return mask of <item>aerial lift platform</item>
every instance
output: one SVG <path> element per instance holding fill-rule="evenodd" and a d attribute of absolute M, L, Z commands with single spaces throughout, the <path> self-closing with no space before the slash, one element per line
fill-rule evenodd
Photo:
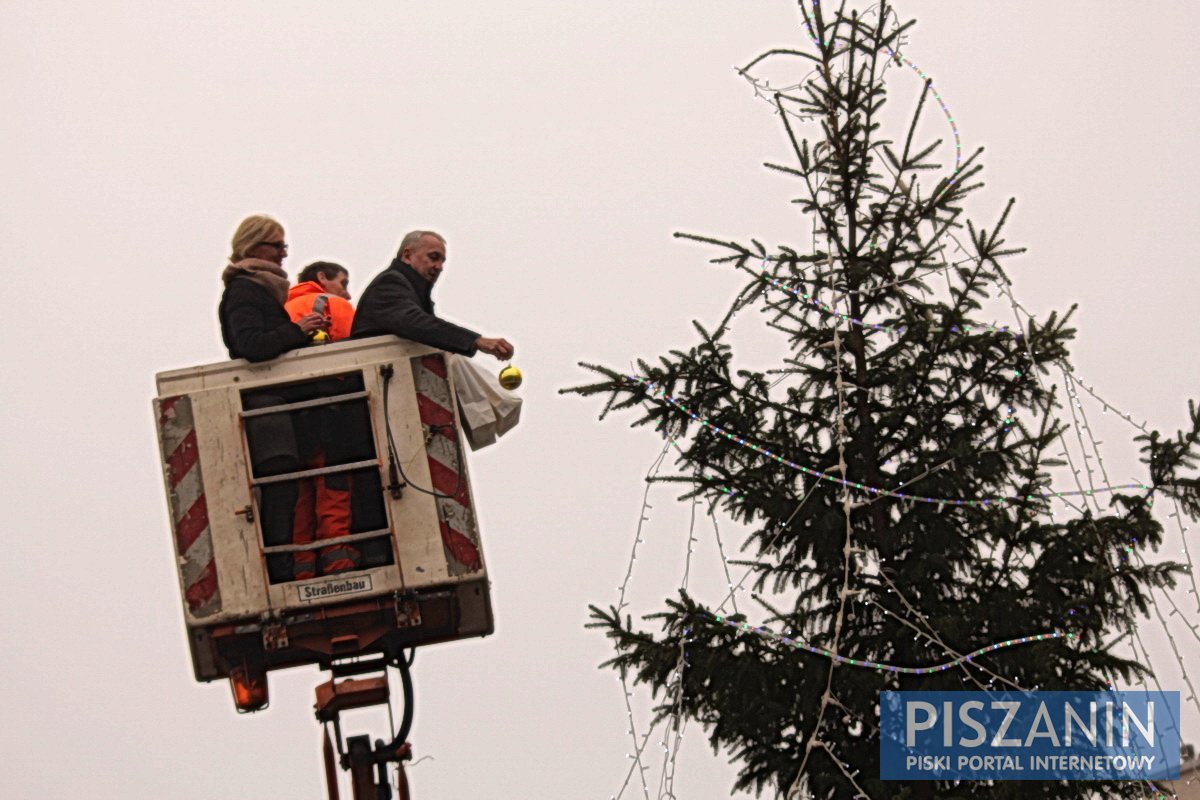
<path fill-rule="evenodd" d="M 196 680 L 229 679 L 238 711 L 255 711 L 268 704 L 267 673 L 278 669 L 314 663 L 334 676 L 317 691 L 317 719 L 334 725 L 343 766 L 355 774 L 355 797 L 370 781 L 371 765 L 407 758 L 406 729 L 411 719 L 411 688 L 404 651 L 422 645 L 488 635 L 494 632 L 488 578 L 472 496 L 452 375 L 444 351 L 388 336 L 299 349 L 263 364 L 237 360 L 159 373 L 154 405 L 186 627 Z M 360 736 L 344 749 L 336 717 L 341 710 L 387 701 L 386 667 L 398 668 L 405 683 L 405 721 L 392 743 L 377 742 L 373 751 Z M 334 539 L 295 535 L 301 505 L 321 481 L 350 488 L 350 525 Z M 329 574 L 298 574 L 300 561 L 336 551 L 354 553 L 353 564 Z M 346 678 L 382 669 L 383 678 Z"/>

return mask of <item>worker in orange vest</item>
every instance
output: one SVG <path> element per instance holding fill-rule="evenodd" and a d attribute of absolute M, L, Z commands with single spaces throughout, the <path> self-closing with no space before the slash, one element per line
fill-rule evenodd
<path fill-rule="evenodd" d="M 320 332 L 328 338 L 313 340 L 332 342 L 348 338 L 353 323 L 354 307 L 350 304 L 348 269 L 336 263 L 319 261 L 306 266 L 299 274 L 297 284 L 290 289 L 285 308 L 292 319 L 302 318 L 311 313 L 322 313 L 328 321 L 327 329 Z M 349 476 L 343 473 L 300 479 L 293 528 L 293 544 L 301 544 L 348 535 L 351 531 L 351 497 Z M 359 566 L 359 552 L 349 542 L 321 548 L 319 561 L 315 550 L 299 551 L 294 554 L 294 580 L 303 580 L 355 569 Z M 308 437 L 313 444 L 305 460 L 305 469 L 317 469 L 326 466 L 329 447 L 345 437 L 339 406 L 334 405 L 315 410 L 304 423 L 306 427 L 319 427 L 317 435 Z"/>
<path fill-rule="evenodd" d="M 314 311 L 323 312 L 329 320 L 328 341 L 337 341 L 348 338 L 353 323 L 354 308 L 350 303 L 351 296 L 348 290 L 349 275 L 347 268 L 332 262 L 319 261 L 308 265 L 299 274 L 296 285 L 290 289 L 285 307 L 293 320 L 301 318 Z M 323 309 L 314 306 L 323 305 Z"/>

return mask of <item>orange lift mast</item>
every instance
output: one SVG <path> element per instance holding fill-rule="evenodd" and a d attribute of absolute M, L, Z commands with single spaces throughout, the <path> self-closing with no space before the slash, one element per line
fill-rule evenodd
<path fill-rule="evenodd" d="M 409 668 L 411 664 L 402 656 L 393 661 L 383 658 L 337 665 L 331 670 L 335 676 L 317 687 L 315 710 L 317 719 L 325 725 L 323 752 L 328 800 L 340 800 L 337 775 L 338 766 L 350 773 L 353 800 L 391 800 L 388 764 L 396 764 L 398 800 L 411 800 L 404 763 L 412 758 L 412 747 L 406 740 L 412 724 L 413 692 Z M 340 718 L 341 711 L 390 703 L 390 695 L 386 669 L 394 665 L 400 673 L 403 689 L 403 717 L 390 743 L 377 738 L 372 746 L 370 736 L 360 735 L 343 739 Z M 374 677 L 337 679 L 339 675 L 359 674 L 381 670 L 382 674 Z M 336 742 L 337 756 L 336 762 L 333 742 Z"/>

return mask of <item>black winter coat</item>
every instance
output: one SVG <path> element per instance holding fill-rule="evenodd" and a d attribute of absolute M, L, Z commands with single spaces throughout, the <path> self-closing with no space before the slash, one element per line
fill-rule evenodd
<path fill-rule="evenodd" d="M 451 352 L 471 356 L 476 352 L 475 342 L 480 334 L 437 317 L 433 312 L 434 305 L 431 298 L 432 285 L 422 277 L 409 265 L 397 257 L 387 269 L 375 277 L 363 293 L 356 309 L 350 338 L 360 338 L 390 334 Z"/>
<path fill-rule="evenodd" d="M 287 312 L 265 287 L 248 278 L 236 277 L 228 282 L 219 305 L 218 312 L 222 337 L 231 358 L 244 358 L 252 362 L 266 361 L 309 343 L 309 337 L 291 321 Z"/>

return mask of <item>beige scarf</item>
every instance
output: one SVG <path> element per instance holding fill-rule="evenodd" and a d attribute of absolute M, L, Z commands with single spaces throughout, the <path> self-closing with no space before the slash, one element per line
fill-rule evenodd
<path fill-rule="evenodd" d="M 227 285 L 234 277 L 245 277 L 257 283 L 267 289 L 282 306 L 286 303 L 289 287 L 289 283 L 286 273 L 281 266 L 265 260 L 253 258 L 247 258 L 237 262 L 229 264 L 224 270 L 221 276 L 223 283 Z"/>

